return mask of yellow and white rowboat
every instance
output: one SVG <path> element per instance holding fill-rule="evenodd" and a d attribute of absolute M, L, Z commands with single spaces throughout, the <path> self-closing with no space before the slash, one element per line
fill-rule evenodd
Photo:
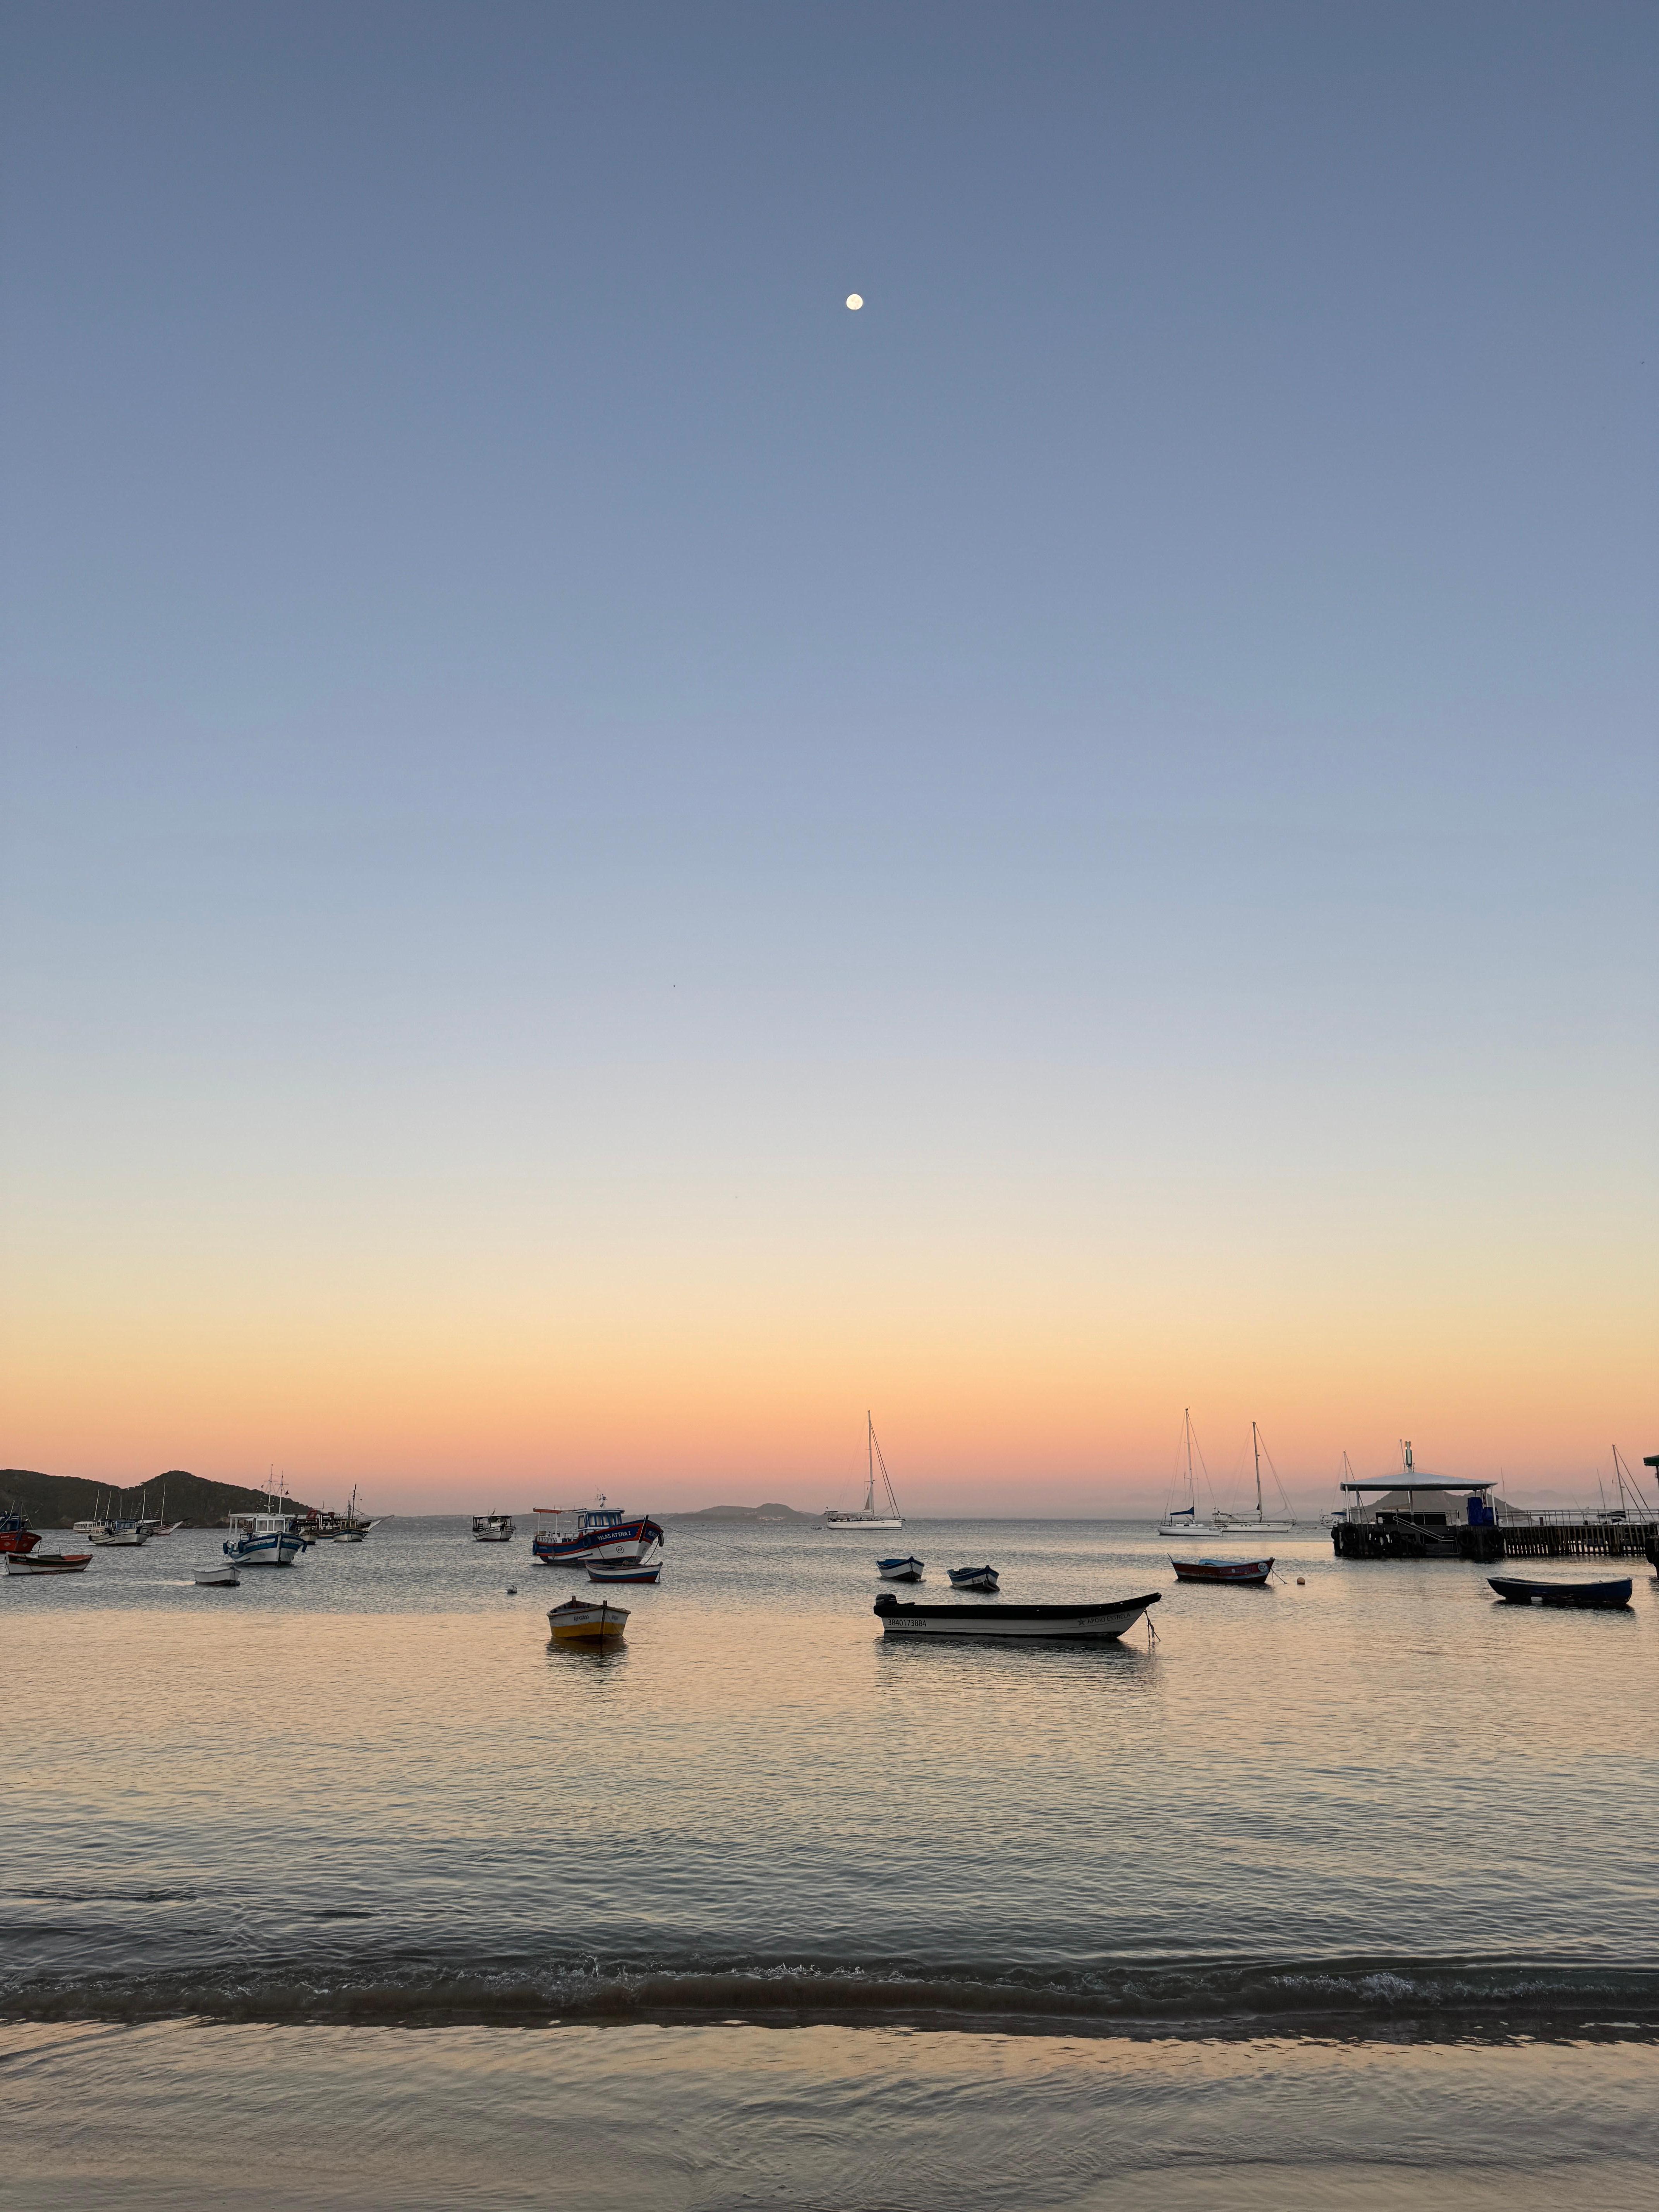
<path fill-rule="evenodd" d="M 617 1640 L 624 1636 L 629 1610 L 605 1601 L 594 1603 L 573 1596 L 549 1611 L 548 1619 L 551 1636 L 554 1641 L 590 1643 Z"/>

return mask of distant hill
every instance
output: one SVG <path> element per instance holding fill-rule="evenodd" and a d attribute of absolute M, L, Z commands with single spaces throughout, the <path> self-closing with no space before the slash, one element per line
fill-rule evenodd
<path fill-rule="evenodd" d="M 753 1523 L 757 1522 L 812 1522 L 822 1517 L 818 1515 L 800 1512 L 781 1503 L 767 1503 L 757 1506 L 717 1505 L 696 1511 L 663 1515 L 662 1518 L 708 1522 Z"/>
<path fill-rule="evenodd" d="M 70 1528 L 77 1520 L 94 1517 L 101 1502 L 114 1499 L 117 1514 L 133 1518 L 139 1511 L 142 1495 L 148 1487 L 150 1513 L 160 1516 L 164 1492 L 167 1519 L 194 1527 L 222 1526 L 231 1512 L 264 1510 L 266 1492 L 210 1480 L 179 1469 L 169 1470 L 119 1492 L 109 1484 L 21 1469 L 0 1469 L 0 1500 L 9 1500 L 36 1528 Z M 292 1510 L 309 1510 L 298 1500 L 289 1500 Z"/>

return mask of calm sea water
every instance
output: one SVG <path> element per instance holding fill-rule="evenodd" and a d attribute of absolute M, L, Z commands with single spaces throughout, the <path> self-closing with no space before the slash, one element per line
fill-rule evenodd
<path fill-rule="evenodd" d="M 85 1578 L 0 1585 L 0 1638 L 15 1729 L 0 1837 L 8 1908 L 0 1983 L 9 2152 L 0 2202 L 154 2203 L 210 2174 L 228 2129 L 239 2150 L 216 2203 L 531 2204 L 598 2159 L 619 2203 L 874 2205 L 913 2159 L 934 2203 L 1092 2205 L 1153 2168 L 1166 2204 L 1551 2202 L 1565 2165 L 1593 2165 L 1603 2203 L 1653 2203 L 1659 1972 L 1653 1929 L 1659 1599 L 1644 1569 L 1628 1614 L 1543 1613 L 1496 1606 L 1476 1568 L 1340 1565 L 1324 1540 L 1276 1542 L 1283 1578 L 1266 1592 L 1182 1588 L 1144 1525 L 912 1522 L 903 1539 L 941 1570 L 989 1557 L 1011 1598 L 1163 1593 L 1155 1630 L 1104 1650 L 886 1645 L 872 1615 L 874 1540 L 811 1530 L 671 1527 L 664 1583 L 631 1591 L 628 1645 L 605 1656 L 548 1649 L 545 1607 L 586 1582 L 432 1519 L 394 1522 L 226 1593 L 190 1581 L 220 1540 L 205 1531 L 97 1557 Z"/>

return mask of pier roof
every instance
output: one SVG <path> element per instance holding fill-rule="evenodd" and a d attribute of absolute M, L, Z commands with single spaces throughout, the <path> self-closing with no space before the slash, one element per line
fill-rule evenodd
<path fill-rule="evenodd" d="M 1344 1481 L 1338 1486 L 1341 1491 L 1353 1492 L 1402 1491 L 1428 1492 L 1487 1493 L 1496 1488 L 1496 1482 L 1468 1480 L 1419 1476 L 1398 1474 L 1384 1478 Z"/>

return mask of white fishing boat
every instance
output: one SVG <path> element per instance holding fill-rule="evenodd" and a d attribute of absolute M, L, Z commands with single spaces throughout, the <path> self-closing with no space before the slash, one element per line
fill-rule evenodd
<path fill-rule="evenodd" d="M 147 1541 L 149 1532 L 144 1523 L 131 1521 L 104 1521 L 94 1523 L 88 1532 L 90 1541 L 100 1547 L 138 1547 Z"/>
<path fill-rule="evenodd" d="M 72 1574 L 84 1571 L 90 1561 L 91 1552 L 76 1553 L 46 1553 L 37 1551 L 27 1553 L 7 1553 L 4 1556 L 4 1569 L 8 1577 Z"/>
<path fill-rule="evenodd" d="M 227 1559 L 222 1564 L 198 1569 L 195 1571 L 194 1581 L 197 1586 L 235 1588 L 240 1586 L 240 1576 L 236 1565 Z"/>
<path fill-rule="evenodd" d="M 874 1611 L 886 1636 L 934 1639 L 967 1637 L 1020 1641 L 1104 1642 L 1120 1638 L 1161 1598 L 1155 1591 L 1127 1599 L 1091 1604 L 1011 1604 L 997 1601 L 975 1606 L 903 1601 L 885 1592 L 874 1601 Z"/>
<path fill-rule="evenodd" d="M 237 1568 L 291 1566 L 304 1551 L 304 1542 L 295 1528 L 293 1514 L 268 1511 L 254 1513 L 234 1513 L 228 1517 L 232 1536 L 222 1547 L 225 1558 Z"/>
<path fill-rule="evenodd" d="M 872 1417 L 866 1412 L 866 1452 L 868 1477 L 865 1504 L 861 1510 L 847 1512 L 826 1508 L 823 1525 L 826 1529 L 863 1530 L 876 1528 L 902 1528 L 904 1523 L 880 1447 L 874 1435 Z M 878 1467 L 884 1489 L 885 1508 L 878 1510 L 876 1498 L 876 1479 Z"/>
<path fill-rule="evenodd" d="M 515 1533 L 515 1525 L 511 1515 L 489 1514 L 472 1516 L 471 1533 L 473 1541 L 485 1543 L 499 1543 L 511 1541 Z"/>
<path fill-rule="evenodd" d="M 890 1581 L 915 1583 L 923 1578 L 925 1561 L 913 1556 L 904 1555 L 877 1560 L 878 1569 L 881 1578 Z"/>

